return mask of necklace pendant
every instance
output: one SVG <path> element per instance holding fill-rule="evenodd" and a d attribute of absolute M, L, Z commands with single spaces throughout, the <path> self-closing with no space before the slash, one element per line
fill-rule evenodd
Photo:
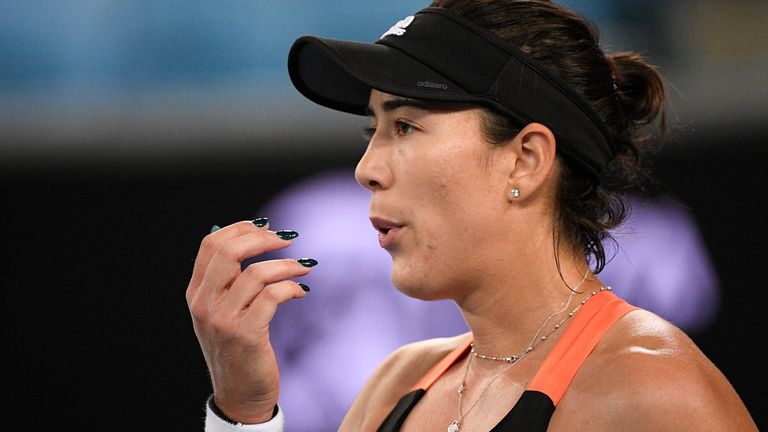
<path fill-rule="evenodd" d="M 447 432 L 456 432 L 460 430 L 460 423 L 457 421 L 459 420 L 454 420 L 449 426 L 447 430 Z"/>

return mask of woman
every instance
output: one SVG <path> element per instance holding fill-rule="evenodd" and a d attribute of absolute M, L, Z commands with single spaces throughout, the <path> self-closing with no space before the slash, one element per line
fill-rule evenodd
<path fill-rule="evenodd" d="M 372 192 L 371 221 L 393 262 L 391 280 L 402 293 L 424 300 L 452 299 L 460 308 L 472 332 L 452 338 L 420 342 L 400 348 L 381 365 L 354 402 L 339 429 L 345 431 L 728 430 L 757 430 L 743 403 L 723 375 L 680 330 L 653 314 L 633 307 L 612 294 L 596 277 L 606 261 L 602 241 L 626 214 L 618 192 L 641 176 L 639 160 L 648 126 L 663 122 L 664 85 L 655 70 L 634 54 L 603 55 L 586 20 L 547 1 L 437 0 L 430 7 L 397 23 L 374 45 L 306 37 L 296 40 L 288 60 L 293 83 L 307 98 L 331 108 L 370 117 L 369 145 L 356 170 L 357 181 Z M 310 273 L 314 259 L 259 261 L 240 271 L 243 260 L 289 246 L 297 232 L 269 230 L 265 219 L 220 228 L 203 240 L 187 293 L 191 314 L 211 375 L 214 393 L 208 403 L 207 430 L 282 430 L 283 415 L 278 406 L 279 374 L 269 339 L 269 323 L 280 303 L 307 295 L 310 288 L 292 280 Z"/>

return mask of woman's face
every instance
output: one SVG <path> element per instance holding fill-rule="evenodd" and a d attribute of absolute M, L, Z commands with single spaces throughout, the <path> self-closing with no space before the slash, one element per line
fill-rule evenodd
<path fill-rule="evenodd" d="M 370 214 L 372 222 L 379 231 L 379 241 L 393 258 L 392 278 L 394 285 L 406 294 L 422 299 L 459 298 L 468 288 L 494 273 L 500 267 L 508 242 L 503 224 L 504 214 L 508 209 L 508 170 L 510 154 L 484 141 L 480 130 L 481 110 L 476 108 L 455 110 L 439 109 L 428 102 L 402 98 L 373 90 L 369 101 L 371 141 L 356 170 L 357 181 L 372 192 Z"/>

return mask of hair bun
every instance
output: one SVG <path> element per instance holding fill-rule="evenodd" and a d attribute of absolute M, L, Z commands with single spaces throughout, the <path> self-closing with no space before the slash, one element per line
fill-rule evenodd
<path fill-rule="evenodd" d="M 655 67 L 651 65 L 638 54 L 630 53 L 616 53 L 607 57 L 611 64 L 613 71 L 613 76 L 617 97 L 627 123 L 625 126 L 632 132 L 645 125 L 653 123 L 658 119 L 662 132 L 665 127 L 665 106 L 666 96 L 665 87 L 660 74 Z"/>

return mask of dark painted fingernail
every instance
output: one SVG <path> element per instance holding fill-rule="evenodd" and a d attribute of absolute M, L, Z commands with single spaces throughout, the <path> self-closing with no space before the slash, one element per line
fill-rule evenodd
<path fill-rule="evenodd" d="M 297 260 L 302 266 L 307 267 L 312 267 L 318 264 L 318 261 L 314 259 L 308 258 L 301 258 Z"/>
<path fill-rule="evenodd" d="M 310 287 L 302 283 L 298 283 L 299 286 L 306 292 L 310 292 Z"/>
<path fill-rule="evenodd" d="M 252 222 L 255 226 L 260 227 L 264 227 L 269 221 L 270 220 L 266 217 L 261 217 L 254 219 Z"/>
<path fill-rule="evenodd" d="M 218 225 L 213 225 L 210 230 L 210 233 L 213 233 L 221 229 Z"/>
<path fill-rule="evenodd" d="M 276 232 L 277 236 L 284 240 L 290 240 L 295 238 L 299 236 L 298 232 L 291 230 L 281 230 Z"/>

